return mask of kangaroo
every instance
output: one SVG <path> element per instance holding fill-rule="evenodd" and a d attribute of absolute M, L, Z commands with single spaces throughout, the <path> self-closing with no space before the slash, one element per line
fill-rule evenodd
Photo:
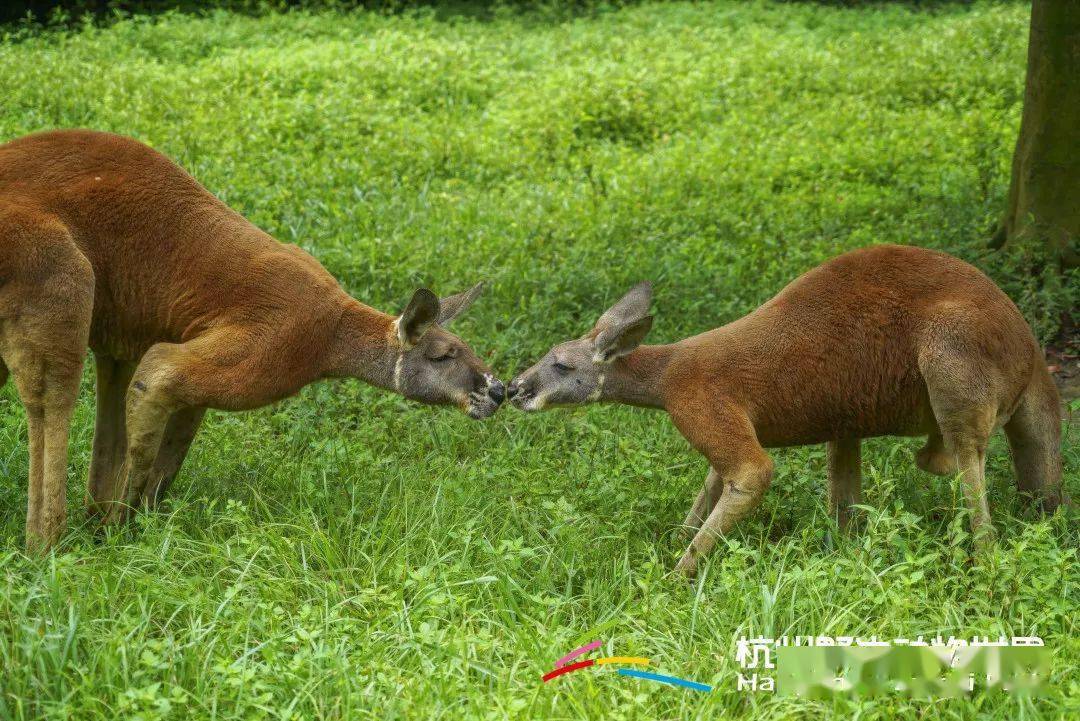
<path fill-rule="evenodd" d="M 417 289 L 399 316 L 387 315 L 350 297 L 316 259 L 296 246 L 279 243 L 221 202 L 167 157 L 132 139 L 95 131 L 65 130 L 29 135 L 0 146 L 0 386 L 11 374 L 27 414 L 30 462 L 26 541 L 29 548 L 50 548 L 65 527 L 68 435 L 87 347 L 94 351 L 97 407 L 87 498 L 91 513 L 107 524 L 125 520 L 135 508 L 156 506 L 179 470 L 207 409 L 248 410 L 291 396 L 307 384 L 326 377 L 354 377 L 426 404 L 454 404 L 476 420 L 492 415 L 504 398 L 504 388 L 466 343 L 443 328 L 474 302 L 482 286 L 441 300 L 426 288 Z"/>
<path fill-rule="evenodd" d="M 960 474 L 975 536 L 983 546 L 993 537 L 984 481 L 985 452 L 990 434 L 1002 425 L 1011 445 L 1019 489 L 1038 498 L 1049 513 L 1061 502 L 1060 413 L 1058 395 L 1032 331 L 1010 299 L 976 268 L 944 253 L 912 247 L 881 245 L 845 253 L 805 273 L 752 313 L 722 327 L 667 345 L 640 345 L 652 325 L 650 284 L 640 283 L 602 315 L 588 335 L 558 345 L 508 385 L 507 396 L 520 410 L 535 411 L 552 406 L 604 401 L 665 409 L 690 444 L 707 458 L 711 470 L 684 523 L 696 533 L 676 569 L 690 576 L 722 535 L 759 504 L 772 479 L 773 465 L 764 448 L 826 443 L 830 510 L 841 527 L 847 524 L 850 505 L 860 503 L 860 439 L 881 435 L 928 436 L 916 458 L 919 468 L 938 475 Z"/>

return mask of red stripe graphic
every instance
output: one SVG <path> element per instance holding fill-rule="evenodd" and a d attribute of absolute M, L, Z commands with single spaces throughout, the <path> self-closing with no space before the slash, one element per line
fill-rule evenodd
<path fill-rule="evenodd" d="M 542 681 L 546 682 L 552 679 L 567 673 L 591 666 L 592 666 L 596 663 L 591 659 L 567 665 L 553 670 L 542 676 Z"/>

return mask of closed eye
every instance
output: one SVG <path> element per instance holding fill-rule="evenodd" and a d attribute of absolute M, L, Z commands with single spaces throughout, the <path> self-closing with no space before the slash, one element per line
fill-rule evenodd
<path fill-rule="evenodd" d="M 564 375 L 574 370 L 574 367 L 560 362 L 555 362 L 554 367 L 557 372 Z"/>
<path fill-rule="evenodd" d="M 432 362 L 437 363 L 446 361 L 455 358 L 457 355 L 457 349 L 451 346 L 441 353 L 437 350 L 427 357 Z"/>

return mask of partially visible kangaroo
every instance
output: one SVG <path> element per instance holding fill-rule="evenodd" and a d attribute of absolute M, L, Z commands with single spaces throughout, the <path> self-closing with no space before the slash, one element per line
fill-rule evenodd
<path fill-rule="evenodd" d="M 1010 299 L 977 269 L 946 254 L 913 247 L 881 245 L 843 254 L 805 273 L 754 312 L 727 325 L 669 345 L 639 346 L 651 326 L 651 286 L 639 284 L 602 316 L 588 335 L 559 345 L 509 384 L 506 394 L 516 406 L 528 412 L 555 405 L 608 401 L 667 409 L 678 429 L 707 459 L 712 469 L 684 524 L 698 532 L 676 568 L 689 576 L 722 535 L 759 503 L 772 478 L 773 464 L 763 448 L 827 443 L 830 510 L 844 526 L 851 505 L 860 502 L 860 439 L 880 435 L 928 435 L 927 443 L 917 454 L 918 467 L 941 476 L 961 472 L 972 525 L 981 544 L 993 537 L 984 481 L 985 452 L 990 434 L 1002 425 L 1011 444 L 1019 489 L 1038 497 L 1048 513 L 1061 503 L 1060 413 L 1058 395 L 1032 332 Z"/>
<path fill-rule="evenodd" d="M 440 301 L 429 289 L 418 289 L 400 316 L 392 317 L 352 299 L 314 258 L 297 247 L 278 242 L 226 206 L 168 158 L 130 138 L 80 129 L 28 135 L 0 147 L 0 385 L 11 374 L 28 415 L 30 470 L 26 539 L 28 547 L 49 548 L 65 527 L 68 438 L 86 347 L 93 349 L 97 368 L 97 412 L 88 487 L 90 508 L 106 522 L 122 521 L 134 508 L 155 506 L 177 473 L 207 409 L 240 410 L 255 408 L 291 395 L 319 378 L 353 376 L 424 403 L 456 405 L 475 419 L 492 415 L 504 397 L 503 386 L 464 342 L 442 328 L 475 301 L 481 287 Z"/>

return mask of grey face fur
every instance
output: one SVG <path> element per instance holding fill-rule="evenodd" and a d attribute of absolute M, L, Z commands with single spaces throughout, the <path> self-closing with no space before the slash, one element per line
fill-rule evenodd
<path fill-rule="evenodd" d="M 467 344 L 444 328 L 468 308 L 483 290 L 481 282 L 467 292 L 440 299 L 426 288 L 418 289 L 395 323 L 400 349 L 395 362 L 393 376 L 394 389 L 407 398 L 431 404 L 457 406 L 474 419 L 488 418 L 497 410 L 505 395 L 503 386 Z"/>
<path fill-rule="evenodd" d="M 579 404 L 599 400 L 602 395 L 605 374 L 616 359 L 629 353 L 639 345 L 651 327 L 652 317 L 648 313 L 652 295 L 651 286 L 647 281 L 637 285 L 600 317 L 592 331 L 586 336 L 554 346 L 540 361 L 513 380 L 507 388 L 507 394 L 513 404 L 521 410 L 534 411 L 553 406 Z"/>

